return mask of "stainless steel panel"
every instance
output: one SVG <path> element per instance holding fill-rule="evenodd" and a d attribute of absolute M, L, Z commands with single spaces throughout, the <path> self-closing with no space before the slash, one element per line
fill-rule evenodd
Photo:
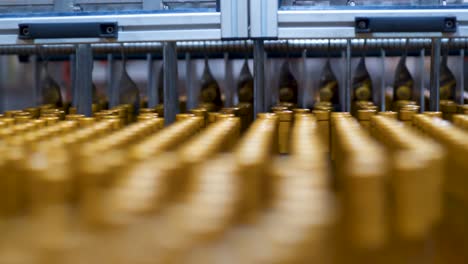
<path fill-rule="evenodd" d="M 248 8 L 248 0 L 220 0 L 221 8 L 221 22 L 222 38 L 247 38 L 249 34 L 248 29 L 249 25 Z"/>
<path fill-rule="evenodd" d="M 0 18 L 0 45 L 27 44 L 77 43 L 110 42 L 131 42 L 154 41 L 169 41 L 192 40 L 216 40 L 221 38 L 220 13 L 172 13 L 170 14 L 137 14 L 115 15 L 111 16 L 107 15 L 79 16 L 43 17 L 34 17 L 20 18 L 16 17 Z M 114 40 L 97 38 L 81 39 L 50 39 L 20 40 L 17 36 L 18 25 L 21 23 L 72 23 L 97 22 L 117 22 L 119 26 L 118 38 Z"/>
<path fill-rule="evenodd" d="M 294 39 L 309 38 L 357 38 L 361 37 L 372 38 L 388 38 L 451 37 L 464 37 L 468 36 L 468 27 L 465 22 L 468 22 L 468 9 L 456 8 L 458 9 L 403 9 L 353 10 L 348 9 L 334 10 L 282 10 L 278 11 L 278 38 Z M 457 17 L 458 23 L 458 31 L 452 34 L 435 32 L 421 33 L 383 33 L 359 34 L 355 33 L 354 22 L 356 17 L 367 17 L 365 16 L 378 17 L 393 17 L 397 18 L 406 17 L 449 16 L 453 16 Z"/>
<path fill-rule="evenodd" d="M 254 1 L 250 1 L 250 36 L 254 38 L 274 38 L 278 36 L 278 17 L 277 13 L 278 7 L 278 2 L 275 0 L 274 1 L 268 0 L 256 0 Z"/>

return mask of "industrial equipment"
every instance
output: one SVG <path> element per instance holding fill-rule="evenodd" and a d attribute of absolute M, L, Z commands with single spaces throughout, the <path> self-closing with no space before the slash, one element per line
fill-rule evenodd
<path fill-rule="evenodd" d="M 396 1 L 335 0 L 0 0 L 0 241 L 0 263 L 390 263 L 468 263 L 468 95 L 465 82 L 465 50 L 468 45 L 468 2 L 464 0 L 400 0 Z"/>

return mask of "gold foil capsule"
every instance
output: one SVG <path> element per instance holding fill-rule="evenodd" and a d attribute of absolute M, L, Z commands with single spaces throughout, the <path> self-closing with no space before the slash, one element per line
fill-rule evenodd
<path fill-rule="evenodd" d="M 285 110 L 289 110 L 288 107 L 279 105 L 271 107 L 271 112 L 274 112 L 272 113 Z"/>
<path fill-rule="evenodd" d="M 387 111 L 383 112 L 378 112 L 378 116 L 379 115 L 387 117 L 394 119 L 398 119 L 398 113 L 396 112 L 390 111 Z"/>
<path fill-rule="evenodd" d="M 204 108 L 197 108 L 190 110 L 190 113 L 194 114 L 195 116 L 202 117 L 203 119 L 203 127 L 205 127 L 207 122 L 208 122 L 208 113 L 206 109 Z"/>
<path fill-rule="evenodd" d="M 200 103 L 199 106 L 199 108 L 203 108 L 207 110 L 209 112 L 214 112 L 216 109 L 216 105 L 212 103 Z"/>
<path fill-rule="evenodd" d="M 442 112 L 424 111 L 426 112 L 423 112 L 423 114 L 431 117 L 435 117 L 442 118 L 443 114 Z"/>
<path fill-rule="evenodd" d="M 276 105 L 278 106 L 282 106 L 286 107 L 290 110 L 293 110 L 291 109 L 295 108 L 296 105 L 294 103 L 288 102 L 281 102 Z"/>
<path fill-rule="evenodd" d="M 14 116 L 20 113 L 23 113 L 23 111 L 21 110 L 9 110 L 4 112 L 5 117 L 11 118 L 16 117 Z"/>
<path fill-rule="evenodd" d="M 96 120 L 96 118 L 92 117 L 82 117 L 78 119 L 79 125 L 81 127 L 88 127 L 94 124 L 95 124 Z"/>
<path fill-rule="evenodd" d="M 68 113 L 72 115 L 75 114 L 77 114 L 77 108 L 75 107 L 71 107 L 70 106 L 69 111 Z"/>
<path fill-rule="evenodd" d="M 216 122 L 220 121 L 221 120 L 227 119 L 235 117 L 235 115 L 233 114 L 226 114 L 218 113 L 220 114 L 216 115 Z"/>
<path fill-rule="evenodd" d="M 250 127 L 234 150 L 234 154 L 241 186 L 242 198 L 239 214 L 237 217 L 240 222 L 250 222 L 256 219 L 260 208 L 265 206 L 271 192 L 271 182 L 268 178 L 267 168 L 271 160 L 271 155 L 277 151 L 276 147 L 278 124 L 278 116 L 269 114 L 270 118 L 258 118 Z"/>
<path fill-rule="evenodd" d="M 464 115 L 468 114 L 468 104 L 463 104 L 465 105 L 458 105 L 457 108 L 457 112 L 461 114 L 466 114 Z"/>
<path fill-rule="evenodd" d="M 7 124 L 7 127 L 13 126 L 15 124 L 15 120 L 14 118 L 10 118 L 4 117 L 6 118 L 2 118 L 1 121 Z"/>
<path fill-rule="evenodd" d="M 357 113 L 357 117 L 361 125 L 365 130 L 370 131 L 370 123 L 371 117 L 375 115 L 377 111 L 373 110 L 358 110 Z"/>
<path fill-rule="evenodd" d="M 295 108 L 291 110 L 295 113 L 293 114 L 298 114 L 311 113 L 311 110 L 306 108 Z"/>
<path fill-rule="evenodd" d="M 128 104 L 124 104 L 117 106 L 116 109 L 123 109 L 125 110 L 126 118 L 126 123 L 128 124 L 134 121 L 134 119 L 133 115 L 135 114 L 135 110 L 133 106 L 134 105 Z M 122 114 L 124 113 L 119 113 Z"/>
<path fill-rule="evenodd" d="M 140 113 L 137 118 L 137 120 L 138 122 L 146 120 L 150 120 L 153 119 L 158 118 L 158 114 L 156 113 Z"/>
<path fill-rule="evenodd" d="M 314 106 L 314 110 L 327 111 L 333 111 L 333 104 L 330 102 L 317 102 Z"/>
<path fill-rule="evenodd" d="M 106 111 L 99 111 L 101 112 L 94 113 L 93 117 L 94 116 L 97 120 L 102 120 L 102 117 L 105 116 L 111 115 L 112 114 Z"/>
<path fill-rule="evenodd" d="M 70 114 L 65 116 L 65 120 L 71 121 L 78 120 L 81 118 L 85 117 L 85 115 L 79 114 Z"/>
<path fill-rule="evenodd" d="M 59 121 L 59 117 L 55 116 L 49 116 L 45 117 L 42 117 L 39 119 L 44 120 L 46 121 L 46 125 L 49 126 L 50 126 L 57 123 Z"/>
<path fill-rule="evenodd" d="M 115 107 L 108 111 L 112 113 L 111 115 L 113 115 L 118 116 L 121 121 L 123 126 L 132 122 L 131 118 L 129 117 L 128 108 L 128 107 L 124 105 L 120 105 L 116 107 Z"/>
<path fill-rule="evenodd" d="M 315 110 L 324 111 L 329 111 L 329 112 L 333 110 L 333 107 L 332 106 L 320 105 L 315 105 L 313 109 Z"/>
<path fill-rule="evenodd" d="M 44 116 L 55 116 L 59 117 L 60 120 L 64 120 L 65 118 L 65 112 L 62 110 L 54 108 L 50 108 L 52 109 L 43 109 L 41 112 L 41 117 Z"/>
<path fill-rule="evenodd" d="M 454 101 L 448 100 L 440 100 L 440 109 L 443 114 L 443 119 L 451 121 L 452 120 L 452 116 L 457 113 L 457 105 Z"/>
<path fill-rule="evenodd" d="M 164 105 L 162 104 L 158 104 L 155 108 L 156 111 L 160 117 L 164 117 Z"/>
<path fill-rule="evenodd" d="M 399 116 L 399 120 L 403 122 L 405 126 L 411 127 L 412 125 L 412 119 L 415 114 L 417 114 L 417 111 L 415 110 L 410 110 L 402 109 L 399 113 L 398 118 Z"/>
<path fill-rule="evenodd" d="M 352 104 L 351 108 L 351 112 L 353 116 L 356 116 L 357 112 L 357 110 L 364 109 L 368 109 L 372 107 L 375 107 L 374 103 L 371 101 L 354 101 Z"/>
<path fill-rule="evenodd" d="M 241 132 L 242 132 L 246 131 L 252 122 L 253 120 L 253 113 L 252 104 L 250 103 L 242 102 L 237 105 L 237 106 L 239 109 L 239 115 L 241 119 L 242 123 L 242 125 Z"/>
<path fill-rule="evenodd" d="M 40 114 L 40 108 L 31 107 L 29 108 L 24 109 L 25 112 L 27 112 L 31 114 L 33 118 L 39 118 Z"/>
<path fill-rule="evenodd" d="M 282 111 L 276 111 L 275 113 L 278 117 L 279 122 L 278 125 L 278 150 L 280 154 L 288 154 L 290 150 L 290 144 L 291 128 L 292 130 L 294 112 L 289 110 L 284 110 Z"/>
<path fill-rule="evenodd" d="M 400 100 L 393 102 L 392 107 L 392 111 L 393 111 L 397 112 L 401 110 L 401 108 L 406 107 L 412 105 L 416 105 L 416 103 L 415 101 L 405 100 Z"/>
<path fill-rule="evenodd" d="M 15 123 L 18 124 L 22 124 L 27 123 L 31 121 L 32 121 L 32 117 L 29 113 L 26 115 L 19 115 L 14 117 L 15 119 Z"/>
<path fill-rule="evenodd" d="M 0 139 L 5 139 L 13 135 L 15 131 L 11 128 L 1 128 L 0 131 Z"/>
<path fill-rule="evenodd" d="M 177 114 L 176 117 L 176 121 L 181 121 L 195 116 L 194 114 L 186 113 L 179 113 L 181 114 Z"/>
<path fill-rule="evenodd" d="M 95 113 L 100 111 L 101 109 L 100 105 L 95 103 L 93 103 L 92 106 L 92 113 Z"/>
<path fill-rule="evenodd" d="M 51 104 L 44 104 L 40 106 L 39 107 L 39 108 L 41 112 L 46 109 L 50 109 L 55 108 L 55 105 Z"/>
<path fill-rule="evenodd" d="M 241 110 L 237 107 L 225 107 L 220 110 L 220 113 L 225 114 L 232 114 L 236 116 L 239 116 L 239 111 Z"/>
<path fill-rule="evenodd" d="M 404 105 L 406 106 L 402 106 L 400 109 L 400 111 L 406 110 L 418 112 L 420 111 L 420 106 L 418 105 Z"/>
<path fill-rule="evenodd" d="M 38 129 L 43 128 L 47 126 L 47 121 L 43 119 L 35 119 L 31 121 L 33 122 L 31 123 L 35 124 Z"/>
<path fill-rule="evenodd" d="M 215 112 L 208 112 L 208 125 L 216 122 L 216 116 L 220 114 L 221 113 Z"/>
<path fill-rule="evenodd" d="M 454 125 L 455 125 L 459 127 L 464 129 L 468 129 L 468 117 L 467 115 L 457 114 L 455 115 L 453 115 L 453 121 Z"/>
<path fill-rule="evenodd" d="M 111 131 L 116 131 L 122 128 L 121 120 L 117 117 L 118 118 L 114 117 L 115 118 L 107 118 L 100 120 L 103 122 L 107 122 L 111 124 L 110 127 Z"/>
<path fill-rule="evenodd" d="M 152 113 L 156 113 L 157 115 L 157 112 L 155 108 L 141 108 L 139 112 L 141 114 Z"/>
<path fill-rule="evenodd" d="M 278 118 L 278 116 L 274 113 L 258 113 L 257 116 L 257 118 L 262 119 L 270 119 L 277 120 Z"/>
<path fill-rule="evenodd" d="M 320 138 L 322 142 L 324 142 L 323 146 L 325 147 L 324 151 L 329 154 L 331 148 L 330 135 L 331 131 L 330 130 L 330 111 L 314 110 L 313 113 L 315 115 L 317 122 L 317 127 Z"/>

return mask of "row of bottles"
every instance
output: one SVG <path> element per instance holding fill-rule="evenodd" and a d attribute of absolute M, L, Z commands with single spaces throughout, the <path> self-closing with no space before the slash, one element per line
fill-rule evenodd
<path fill-rule="evenodd" d="M 3 232 L 0 241 L 0 263 L 336 263 L 393 263 L 406 262 L 465 263 L 468 193 L 466 189 L 467 137 L 464 107 L 441 101 L 443 112 L 420 112 L 416 103 L 400 100 L 397 111 L 381 112 L 370 101 L 355 101 L 352 113 L 332 112 L 334 104 L 323 102 L 311 110 L 298 108 L 292 102 L 280 102 L 267 113 L 260 113 L 253 121 L 251 104 L 243 102 L 234 107 L 217 109 L 208 104 L 177 115 L 175 123 L 165 127 L 161 107 L 140 109 L 138 115 L 133 104 L 120 105 L 111 109 L 95 103 L 93 117 L 78 115 L 73 107 L 48 105 L 5 113 L 0 119 L 0 228 Z M 428 252 L 428 243 L 436 246 Z"/>

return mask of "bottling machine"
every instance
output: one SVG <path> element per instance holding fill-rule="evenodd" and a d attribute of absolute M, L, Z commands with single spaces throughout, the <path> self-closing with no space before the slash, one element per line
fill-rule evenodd
<path fill-rule="evenodd" d="M 465 50 L 468 45 L 468 0 L 121 0 L 0 0 L 0 149 L 0 263 L 444 263 L 466 263 L 468 259 L 468 90 L 465 81 Z"/>

